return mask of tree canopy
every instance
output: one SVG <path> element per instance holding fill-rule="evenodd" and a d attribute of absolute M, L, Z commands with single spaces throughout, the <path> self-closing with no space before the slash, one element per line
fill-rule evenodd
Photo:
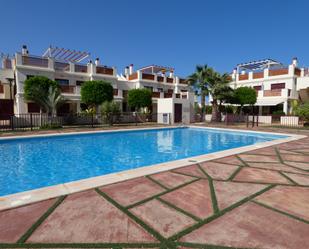
<path fill-rule="evenodd" d="M 132 89 L 128 91 L 128 105 L 136 110 L 136 111 L 140 109 L 140 108 L 149 107 L 151 106 L 152 102 L 152 93 L 149 89 L 143 88 L 141 89 Z"/>
<path fill-rule="evenodd" d="M 91 107 L 96 107 L 102 104 L 103 102 L 108 101 L 108 102 L 113 100 L 113 89 L 112 85 L 108 82 L 102 81 L 88 81 L 84 82 L 81 88 L 81 101 L 87 105 Z"/>
<path fill-rule="evenodd" d="M 257 99 L 256 90 L 250 87 L 240 87 L 236 89 L 235 88 L 232 99 L 233 104 L 238 104 L 242 106 L 247 105 L 253 105 L 256 103 Z"/>
<path fill-rule="evenodd" d="M 309 122 L 309 102 L 307 102 L 295 108 L 295 114 L 302 118 L 307 122 Z"/>
<path fill-rule="evenodd" d="M 26 80 L 24 84 L 24 96 L 26 100 L 35 102 L 35 103 L 39 105 L 42 110 L 49 112 L 53 112 L 54 110 L 60 102 L 60 91 L 59 84 L 56 82 L 46 77 L 42 76 L 35 76 Z M 53 101 L 53 106 L 49 105 L 50 101 L 49 101 L 52 97 L 55 101 L 57 98 L 57 102 Z"/>

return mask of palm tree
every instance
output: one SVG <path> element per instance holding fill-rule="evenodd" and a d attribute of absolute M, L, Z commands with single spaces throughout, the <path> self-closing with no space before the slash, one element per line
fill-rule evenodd
<path fill-rule="evenodd" d="M 201 97 L 202 115 L 202 121 L 204 121 L 205 113 L 205 96 L 210 94 L 212 97 L 212 121 L 221 121 L 221 114 L 219 108 L 222 104 L 227 98 L 230 94 L 232 90 L 228 84 L 231 80 L 229 75 L 225 73 L 221 74 L 217 72 L 212 68 L 211 68 L 206 65 L 202 66 L 198 65 L 194 73 L 188 77 L 188 84 L 198 91 Z"/>
<path fill-rule="evenodd" d="M 202 111 L 201 116 L 202 114 L 201 121 L 204 121 L 205 117 L 205 98 L 207 94 L 208 96 L 208 84 L 207 79 L 208 81 L 208 76 L 210 68 L 206 65 L 197 65 L 196 68 L 195 72 L 188 77 L 187 81 L 189 85 L 193 87 L 197 94 L 201 96 L 201 106 Z"/>
<path fill-rule="evenodd" d="M 220 122 L 221 120 L 221 115 L 220 108 L 224 102 L 228 99 L 229 99 L 232 94 L 232 88 L 228 85 L 231 81 L 230 77 L 227 73 L 221 74 L 212 69 L 209 71 L 208 84 L 208 92 L 212 97 L 212 121 Z"/>
<path fill-rule="evenodd" d="M 40 105 L 44 107 L 48 114 L 51 114 L 52 118 L 56 116 L 57 108 L 58 107 L 64 103 L 64 99 L 60 92 L 59 88 L 57 88 L 50 86 L 47 97 L 40 100 Z"/>

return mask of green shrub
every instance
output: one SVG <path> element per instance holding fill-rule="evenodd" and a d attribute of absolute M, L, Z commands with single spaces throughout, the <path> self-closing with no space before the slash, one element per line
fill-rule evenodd
<path fill-rule="evenodd" d="M 309 102 L 307 102 L 299 106 L 295 109 L 295 114 L 300 117 L 304 119 L 307 122 L 309 122 Z"/>
<path fill-rule="evenodd" d="M 81 91 L 81 101 L 87 105 L 88 107 L 95 108 L 103 103 L 103 102 L 108 101 L 112 101 L 113 99 L 113 89 L 112 85 L 108 82 L 102 81 L 87 81 L 82 84 Z"/>
<path fill-rule="evenodd" d="M 109 102 L 108 103 L 107 101 L 103 103 L 101 107 L 101 112 L 102 114 L 111 125 L 112 125 L 114 120 L 118 118 L 121 112 L 119 103 L 113 101 Z"/>
<path fill-rule="evenodd" d="M 40 125 L 40 129 L 44 130 L 53 129 L 59 129 L 63 127 L 59 124 L 53 123 L 49 123 L 51 124 L 45 124 L 41 126 Z"/>
<path fill-rule="evenodd" d="M 274 110 L 272 114 L 275 115 L 286 115 L 284 111 L 280 110 L 276 110 L 275 112 Z"/>
<path fill-rule="evenodd" d="M 152 102 L 152 92 L 148 89 L 144 88 L 142 89 L 133 89 L 129 90 L 128 95 L 128 105 L 133 108 L 137 111 L 142 108 L 149 107 L 151 106 Z"/>
<path fill-rule="evenodd" d="M 205 106 L 205 113 L 208 114 L 212 114 L 212 106 Z"/>

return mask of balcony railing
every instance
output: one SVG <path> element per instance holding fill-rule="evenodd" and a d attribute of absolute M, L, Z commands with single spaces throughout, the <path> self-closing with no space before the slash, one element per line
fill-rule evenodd
<path fill-rule="evenodd" d="M 69 71 L 70 69 L 70 65 L 67 63 L 59 62 L 55 62 L 54 67 L 55 70 L 58 71 Z"/>
<path fill-rule="evenodd" d="M 22 56 L 22 63 L 23 65 L 32 66 L 47 68 L 48 68 L 48 59 L 38 57 L 28 56 Z"/>
<path fill-rule="evenodd" d="M 155 78 L 156 77 L 152 74 L 148 74 L 144 73 L 142 75 L 142 79 L 151 80 L 153 81 Z"/>
<path fill-rule="evenodd" d="M 98 66 L 96 68 L 96 73 L 99 74 L 113 75 L 114 71 L 113 72 L 113 68 Z"/>
<path fill-rule="evenodd" d="M 129 80 L 133 80 L 138 78 L 138 77 L 137 73 L 132 73 L 134 74 L 129 75 Z"/>
<path fill-rule="evenodd" d="M 276 89 L 272 90 L 264 90 L 263 95 L 264 97 L 268 97 L 281 96 L 282 90 L 283 89 Z"/>
<path fill-rule="evenodd" d="M 167 77 L 166 80 L 167 83 L 173 83 L 174 81 L 174 79 L 169 77 Z"/>
<path fill-rule="evenodd" d="M 239 80 L 248 80 L 248 74 L 242 74 L 244 75 L 239 75 Z"/>
<path fill-rule="evenodd" d="M 157 81 L 159 82 L 163 82 L 164 81 L 164 77 L 162 76 L 157 76 Z"/>
<path fill-rule="evenodd" d="M 118 96 L 118 89 L 113 89 L 113 94 L 114 96 Z"/>
<path fill-rule="evenodd" d="M 152 92 L 152 97 L 155 98 L 160 98 L 160 92 Z"/>
<path fill-rule="evenodd" d="M 253 79 L 259 79 L 264 77 L 264 72 L 255 72 L 257 73 L 253 73 Z"/>
<path fill-rule="evenodd" d="M 164 93 L 164 98 L 172 98 L 173 97 L 173 93 Z"/>
<path fill-rule="evenodd" d="M 75 93 L 75 88 L 76 88 L 75 86 L 67 85 L 60 85 L 61 92 L 64 93 L 69 93 L 71 94 Z"/>
<path fill-rule="evenodd" d="M 86 73 L 88 72 L 88 69 L 86 65 L 75 64 L 75 72 Z"/>
<path fill-rule="evenodd" d="M 269 76 L 273 76 L 282 75 L 288 74 L 288 68 L 283 68 L 279 69 L 275 69 L 269 70 Z"/>
<path fill-rule="evenodd" d="M 183 84 L 187 84 L 187 83 L 186 79 L 179 78 L 179 83 Z"/>

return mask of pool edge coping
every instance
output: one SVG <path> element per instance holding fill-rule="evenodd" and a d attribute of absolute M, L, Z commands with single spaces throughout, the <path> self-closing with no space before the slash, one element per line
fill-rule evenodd
<path fill-rule="evenodd" d="M 128 131 L 162 129 L 187 127 L 229 131 L 278 135 L 286 135 L 288 137 L 241 147 L 210 153 L 188 158 L 171 161 L 163 163 L 146 166 L 114 173 L 87 178 L 81 180 L 73 181 L 65 183 L 31 190 L 8 195 L 0 197 L 0 211 L 11 209 L 21 206 L 57 197 L 87 190 L 144 176 L 158 173 L 195 164 L 233 155 L 280 144 L 297 140 L 308 137 L 306 135 L 302 135 L 286 133 L 282 133 L 259 131 L 249 131 L 241 129 L 235 129 L 188 125 L 184 126 L 154 127 L 148 128 L 121 129 L 113 130 L 95 131 L 73 132 L 64 133 L 44 134 L 25 136 L 19 136 L 0 138 L 0 140 L 5 139 L 14 139 L 34 137 L 44 137 L 70 135 L 116 132 Z"/>

